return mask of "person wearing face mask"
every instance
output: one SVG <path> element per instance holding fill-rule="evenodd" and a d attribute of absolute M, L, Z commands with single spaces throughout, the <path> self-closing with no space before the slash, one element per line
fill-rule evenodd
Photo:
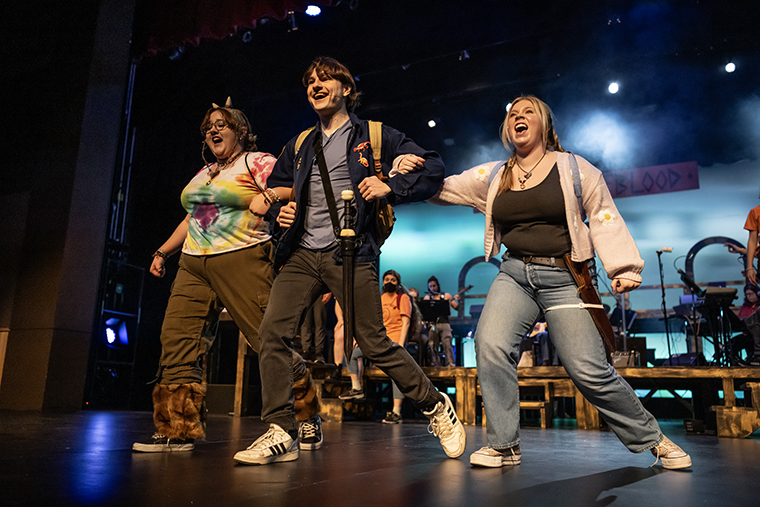
<path fill-rule="evenodd" d="M 156 386 L 153 391 L 155 433 L 148 439 L 132 444 L 135 452 L 176 452 L 193 450 L 195 440 L 205 436 L 205 385 L 203 381 L 202 358 L 211 346 L 215 337 L 221 311 L 225 308 L 255 352 L 259 352 L 259 329 L 271 290 L 273 249 L 267 222 L 249 212 L 249 204 L 256 195 L 272 196 L 266 184 L 276 160 L 271 154 L 256 151 L 256 137 L 244 112 L 233 108 L 229 97 L 224 107 L 214 104 L 206 113 L 201 124 L 204 166 L 190 181 L 181 193 L 181 202 L 188 214 L 164 244 L 154 253 L 150 273 L 157 277 L 165 276 L 167 258 L 180 251 L 179 267 L 166 309 L 160 338 L 162 347 Z M 318 422 L 319 402 L 309 374 L 300 356 L 294 353 L 291 364 L 295 383 L 300 388 L 296 397 L 297 417 L 308 430 Z M 309 430 L 312 439 L 302 439 L 302 448 L 315 449 L 321 445 L 321 431 L 317 440 Z M 205 162 L 206 148 L 217 158 L 215 163 Z"/>
<path fill-rule="evenodd" d="M 747 349 L 753 349 L 747 360 L 739 363 L 744 366 L 751 366 L 755 367 L 760 366 L 760 290 L 757 285 L 751 283 L 746 285 L 744 289 L 745 297 L 743 304 L 739 309 L 738 316 L 746 326 L 746 335 L 751 343 L 751 347 L 748 345 Z"/>
<path fill-rule="evenodd" d="M 471 206 L 485 215 L 485 260 L 499 253 L 502 243 L 506 248 L 500 270 L 490 288 L 475 333 L 477 368 L 488 425 L 486 446 L 470 455 L 470 464 L 483 467 L 499 467 L 521 463 L 519 427 L 520 416 L 517 371 L 519 344 L 540 316 L 544 315 L 557 353 L 574 384 L 599 411 L 611 429 L 631 452 L 639 453 L 649 450 L 666 469 L 688 468 L 692 463 L 690 456 L 664 436 L 655 418 L 645 409 L 632 388 L 608 362 L 603 340 L 590 312 L 602 306 L 582 300 L 573 274 L 582 268 L 585 284 L 595 285 L 595 248 L 611 281 L 612 291 L 626 292 L 639 287 L 644 263 L 613 201 L 601 172 L 587 161 L 564 151 L 554 130 L 551 109 L 535 96 L 520 96 L 512 102 L 501 129 L 503 145 L 512 152 L 509 160 L 484 164 L 447 178 L 432 203 Z"/>
<path fill-rule="evenodd" d="M 383 275 L 383 282 L 381 299 L 383 315 L 383 323 L 391 341 L 401 347 L 405 346 L 410 327 L 412 308 L 410 298 L 401 284 L 401 278 L 399 273 L 393 270 L 388 270 Z M 392 381 L 393 399 L 393 409 L 387 413 L 382 422 L 388 424 L 397 424 L 402 421 L 401 410 L 404 397 L 396 383 Z"/>

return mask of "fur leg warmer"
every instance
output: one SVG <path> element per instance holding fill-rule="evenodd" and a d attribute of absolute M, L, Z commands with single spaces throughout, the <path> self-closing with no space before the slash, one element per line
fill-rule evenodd
<path fill-rule="evenodd" d="M 156 385 L 152 394 L 154 406 L 154 422 L 158 433 L 170 438 L 183 439 L 199 439 L 205 436 L 206 409 L 205 404 L 206 384 L 191 383 L 187 384 Z"/>
<path fill-rule="evenodd" d="M 321 407 L 317 392 L 312 380 L 311 374 L 307 373 L 305 376 L 295 381 L 293 385 L 293 392 L 295 400 L 294 407 L 296 421 L 306 421 L 320 412 Z"/>

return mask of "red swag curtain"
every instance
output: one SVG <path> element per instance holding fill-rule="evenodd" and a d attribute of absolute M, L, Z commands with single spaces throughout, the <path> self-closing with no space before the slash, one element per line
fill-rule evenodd
<path fill-rule="evenodd" d="M 140 57 L 179 47 L 188 44 L 197 45 L 202 38 L 221 39 L 235 33 L 239 28 L 255 28 L 257 20 L 264 17 L 270 17 L 282 20 L 286 17 L 288 11 L 304 12 L 308 5 L 330 5 L 333 0 L 140 0 L 137 6 L 133 41 L 134 55 Z"/>

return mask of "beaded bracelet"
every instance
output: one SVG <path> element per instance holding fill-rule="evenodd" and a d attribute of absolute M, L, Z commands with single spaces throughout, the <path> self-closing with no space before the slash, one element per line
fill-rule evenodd
<path fill-rule="evenodd" d="M 160 257 L 166 260 L 169 257 L 168 254 L 159 248 L 152 256 L 153 258 L 158 257 Z"/>
<path fill-rule="evenodd" d="M 271 206 L 272 205 L 279 201 L 280 199 L 277 193 L 273 189 L 269 188 L 267 188 L 264 192 L 264 196 L 265 202 Z"/>

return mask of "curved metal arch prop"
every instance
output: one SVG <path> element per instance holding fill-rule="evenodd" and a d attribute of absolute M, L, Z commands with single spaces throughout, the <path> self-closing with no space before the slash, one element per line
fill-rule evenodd
<path fill-rule="evenodd" d="M 458 290 L 462 290 L 466 285 L 466 278 L 469 271 L 476 265 L 485 262 L 487 262 L 499 269 L 501 264 L 497 259 L 493 257 L 486 261 L 484 254 L 473 258 L 466 263 L 465 264 L 460 271 L 458 279 Z M 461 304 L 458 309 L 457 312 L 458 317 L 465 317 L 465 305 Z"/>
<path fill-rule="evenodd" d="M 731 238 L 719 236 L 715 236 L 706 238 L 700 241 L 693 246 L 686 255 L 685 266 L 684 272 L 693 280 L 695 280 L 693 270 L 694 258 L 699 251 L 707 246 L 717 243 L 723 244 L 725 243 L 729 243 L 741 248 L 746 247 L 739 242 Z"/>

